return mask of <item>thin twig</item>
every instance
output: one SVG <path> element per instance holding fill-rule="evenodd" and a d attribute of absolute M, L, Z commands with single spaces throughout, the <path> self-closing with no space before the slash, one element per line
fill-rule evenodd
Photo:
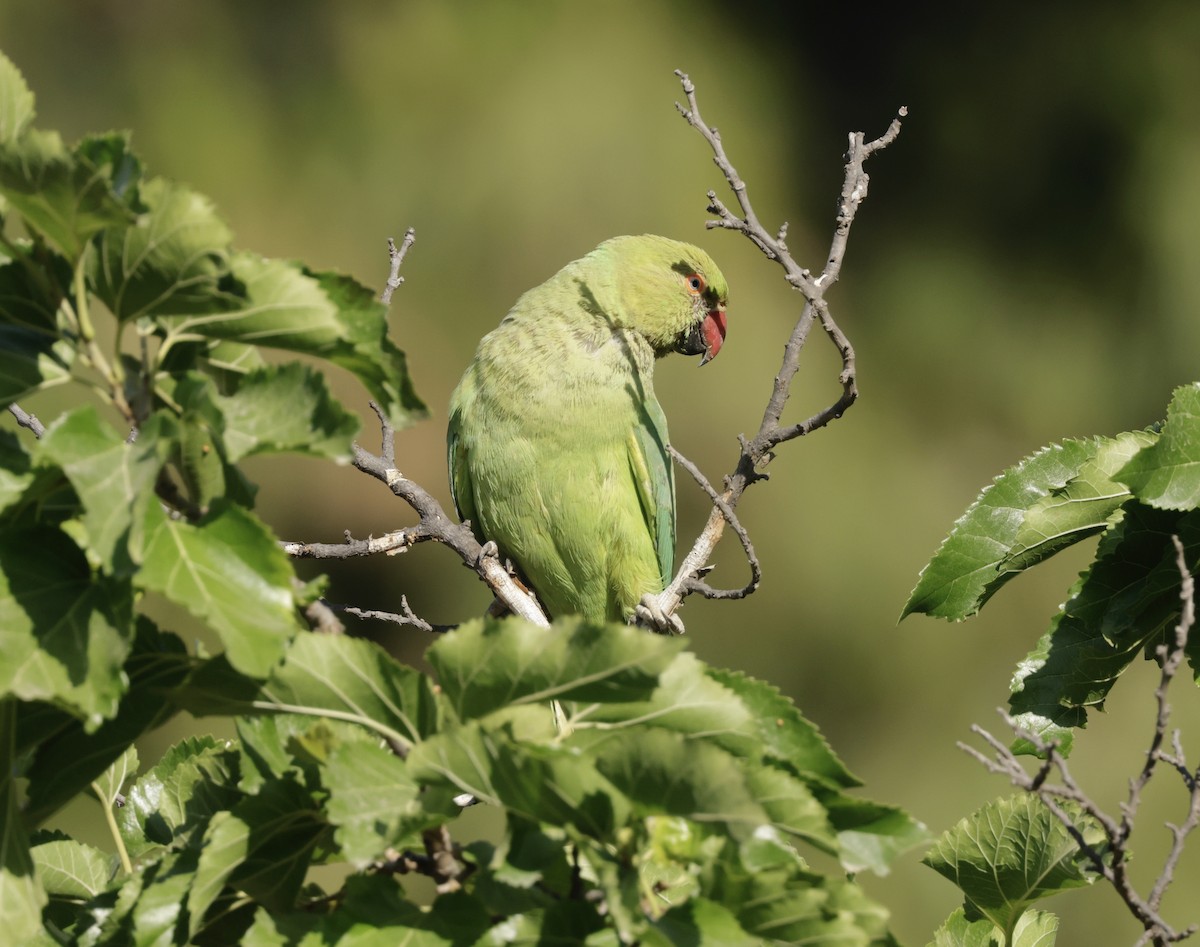
<path fill-rule="evenodd" d="M 390 305 L 391 299 L 394 292 L 404 281 L 404 277 L 400 275 L 399 270 L 407 253 L 415 241 L 415 228 L 409 227 L 406 231 L 401 243 L 398 248 L 393 238 L 389 237 L 387 241 L 388 245 L 390 264 L 390 271 L 385 288 L 380 295 L 380 301 L 385 305 Z"/>
<path fill-rule="evenodd" d="M 26 412 L 16 403 L 12 403 L 7 408 L 17 421 L 18 425 L 31 431 L 35 437 L 40 439 L 44 434 L 46 429 L 42 422 L 34 415 Z"/>
<path fill-rule="evenodd" d="M 363 609 L 358 607 L 331 603 L 326 603 L 327 607 L 336 612 L 353 616 L 358 618 L 379 620 L 403 626 L 414 627 L 422 631 L 433 633 L 444 633 L 452 629 L 454 625 L 434 625 L 415 614 L 408 602 L 406 596 L 401 595 L 401 612 L 397 613 L 377 610 Z"/>
<path fill-rule="evenodd" d="M 694 84 L 684 72 L 676 70 L 687 104 L 675 103 L 680 114 L 710 145 L 714 161 L 735 196 L 741 217 L 728 208 L 711 189 L 707 194 L 709 212 L 717 216 L 705 226 L 736 231 L 748 238 L 770 259 L 781 265 L 786 281 L 806 299 L 790 337 L 757 433 L 751 438 L 740 437 L 741 450 L 734 472 L 725 479 L 725 487 L 705 526 L 657 603 L 662 613 L 670 616 L 688 593 L 709 588 L 700 579 L 732 513 L 747 486 L 766 477 L 762 470 L 773 458 L 773 449 L 779 444 L 823 427 L 843 414 L 857 399 L 855 352 L 849 340 L 833 318 L 824 295 L 838 279 L 855 215 L 867 195 L 869 178 L 864 169 L 866 158 L 895 141 L 906 109 L 902 108 L 883 136 L 866 143 L 861 132 L 851 134 L 835 228 L 825 266 L 817 277 L 794 260 L 786 244 L 787 224 L 781 224 L 773 234 L 760 221 L 749 198 L 748 188 L 729 158 L 718 130 L 702 118 Z M 784 426 L 780 423 L 800 362 L 800 356 L 814 323 L 818 322 L 841 356 L 842 366 L 838 381 L 843 391 L 834 403 L 799 424 Z"/>
<path fill-rule="evenodd" d="M 406 477 L 395 467 L 394 430 L 379 406 L 372 400 L 370 405 L 380 422 L 382 441 L 381 453 L 376 457 L 356 443 L 353 447 L 353 466 L 387 485 L 394 495 L 405 501 L 420 517 L 420 539 L 443 543 L 457 552 L 466 564 L 477 572 L 510 611 L 544 627 L 549 627 L 549 621 L 538 603 L 514 579 L 500 562 L 493 545 L 485 547 L 478 542 L 467 523 L 455 523 L 445 512 L 436 499 L 416 483 Z"/>
<path fill-rule="evenodd" d="M 694 577 L 689 587 L 690 591 L 695 591 L 710 599 L 741 599 L 751 594 L 758 588 L 762 578 L 761 564 L 746 530 L 725 498 L 719 494 L 696 465 L 672 446 L 668 446 L 668 450 L 676 462 L 691 474 L 698 484 L 705 492 L 737 536 L 741 544 L 751 570 L 751 579 L 742 589 L 716 589 L 699 579 Z"/>
<path fill-rule="evenodd" d="M 1136 776 L 1130 780 L 1127 798 L 1121 804 L 1120 820 L 1108 814 L 1077 784 L 1056 744 L 1022 728 L 1018 721 L 1001 710 L 1001 716 L 1021 741 L 1028 741 L 1043 760 L 1035 774 L 1028 773 L 1010 748 L 978 725 L 971 728 L 994 752 L 990 757 L 964 744 L 958 745 L 993 773 L 1006 776 L 1014 785 L 1037 796 L 1065 826 L 1097 872 L 1111 884 L 1132 915 L 1143 925 L 1144 933 L 1138 944 L 1170 944 L 1186 939 L 1198 930 L 1197 924 L 1177 931 L 1158 913 L 1162 899 L 1173 878 L 1186 841 L 1200 823 L 1200 770 L 1187 767 L 1178 730 L 1173 736 L 1171 753 L 1162 750 L 1171 719 L 1168 691 L 1184 660 L 1188 637 L 1195 621 L 1195 586 L 1180 538 L 1172 536 L 1180 578 L 1181 615 L 1171 640 L 1162 642 L 1155 651 L 1160 664 L 1160 678 L 1155 691 L 1156 711 L 1154 727 L 1144 763 Z M 1160 762 L 1166 763 L 1181 775 L 1190 795 L 1186 820 L 1179 825 L 1167 824 L 1173 842 L 1149 896 L 1144 899 L 1137 891 L 1128 873 L 1129 847 L 1142 797 Z M 1068 800 L 1096 822 L 1105 836 L 1104 853 L 1083 838 L 1072 815 L 1059 805 L 1059 800 Z M 1057 774 L 1058 782 L 1050 783 L 1047 776 Z"/>

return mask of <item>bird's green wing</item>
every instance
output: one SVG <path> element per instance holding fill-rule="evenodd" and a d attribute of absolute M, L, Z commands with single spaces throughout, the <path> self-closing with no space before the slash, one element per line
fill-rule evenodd
<path fill-rule="evenodd" d="M 460 416 L 459 411 L 452 411 L 447 434 L 447 458 L 451 495 L 461 521 L 469 520 L 477 535 L 479 529 L 474 502 L 474 494 L 466 458 L 467 450 L 461 437 Z"/>
<path fill-rule="evenodd" d="M 668 449 L 666 417 L 656 399 L 649 397 L 645 402 L 637 424 L 628 439 L 630 462 L 647 528 L 654 542 L 664 587 L 673 577 L 675 536 L 675 490 L 672 464 Z"/>

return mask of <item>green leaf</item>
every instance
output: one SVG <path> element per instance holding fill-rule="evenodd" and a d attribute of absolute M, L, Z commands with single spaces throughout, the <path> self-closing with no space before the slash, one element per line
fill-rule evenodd
<path fill-rule="evenodd" d="M 16 66 L 0 51 L 0 147 L 16 140 L 29 125 L 34 116 L 34 97 Z"/>
<path fill-rule="evenodd" d="M 109 169 L 99 168 L 84 156 L 68 152 L 57 133 L 28 129 L 20 138 L 0 145 L 0 191 L 29 227 L 40 233 L 74 264 L 80 257 L 88 241 L 101 230 L 128 220 L 131 214 L 112 192 Z"/>
<path fill-rule="evenodd" d="M 1003 473 L 984 491 L 957 522 L 929 564 L 924 569 L 900 617 L 917 612 L 959 621 L 975 613 L 992 594 L 1017 573 L 1002 569 L 1014 552 L 1026 512 L 1079 475 L 1081 468 L 1095 457 L 1101 443 L 1099 439 L 1082 441 L 1072 440 L 1043 449 Z"/>
<path fill-rule="evenodd" d="M 122 754 L 105 772 L 92 782 L 92 786 L 98 797 L 101 805 L 107 808 L 115 805 L 127 780 L 132 778 L 138 768 L 138 755 L 135 747 L 130 745 Z"/>
<path fill-rule="evenodd" d="M 654 934 L 642 941 L 647 945 L 665 945 L 688 944 L 697 947 L 741 947 L 754 941 L 747 931 L 739 924 L 735 916 L 727 907 L 703 898 L 694 898 L 667 911 L 653 926 Z"/>
<path fill-rule="evenodd" d="M 637 728 L 646 723 L 720 745 L 729 751 L 748 755 L 759 750 L 755 737 L 758 726 L 750 711 L 737 695 L 710 676 L 708 668 L 690 653 L 679 653 L 661 673 L 658 686 L 648 699 L 626 703 L 601 704 L 597 706 L 576 705 L 570 724 L 581 732 L 597 727 L 604 734 L 615 735 L 625 728 Z M 628 629 L 656 642 L 675 642 L 679 640 L 648 636 L 636 629 Z"/>
<path fill-rule="evenodd" d="M 1112 478 L 1140 449 L 1155 442 L 1156 434 L 1143 431 L 1123 434 L 1111 439 L 1097 439 L 1097 454 L 1081 466 L 1078 474 L 1065 485 L 1037 501 L 1025 514 L 1012 549 L 1003 566 L 1004 571 L 1020 571 L 1044 559 L 1065 547 L 1107 528 L 1111 517 L 1130 496 L 1129 489 Z"/>
<path fill-rule="evenodd" d="M 63 898 L 84 900 L 94 897 L 104 891 L 113 873 L 112 858 L 94 847 L 69 839 L 55 839 L 50 841 L 34 845 L 31 850 L 32 859 L 39 879 L 44 889 L 51 898 Z"/>
<path fill-rule="evenodd" d="M 749 677 L 737 671 L 708 668 L 707 675 L 736 694 L 748 711 L 762 745 L 765 757 L 783 765 L 793 773 L 811 783 L 834 789 L 849 788 L 861 785 L 860 781 L 848 771 L 815 725 L 802 716 L 794 702 L 772 685 Z"/>
<path fill-rule="evenodd" d="M 267 452 L 294 451 L 332 459 L 343 459 L 349 456 L 349 446 L 359 427 L 358 417 L 348 412 L 332 398 L 321 374 L 306 365 L 293 363 L 283 366 L 270 366 L 246 375 L 233 396 L 216 398 L 224 417 L 223 437 L 228 462 L 236 462 L 244 457 Z"/>
<path fill-rule="evenodd" d="M 1008 936 L 1012 934 L 1024 910 L 1034 902 L 1064 890 L 1090 885 L 1096 877 L 1089 863 L 1061 822 L 1034 796 L 1023 794 L 991 802 L 943 834 L 922 862 L 955 883 L 965 894 L 968 920 L 983 915 Z M 1075 818 L 1075 825 L 1093 845 L 1101 835 L 1101 830 L 1082 815 Z"/>
<path fill-rule="evenodd" d="M 981 918 L 971 921 L 967 919 L 964 909 L 960 907 L 953 912 L 936 932 L 928 947 L 1007 947 L 1003 941 L 1003 932 L 987 918 Z"/>
<path fill-rule="evenodd" d="M 134 857 L 158 847 L 172 847 L 204 828 L 213 814 L 236 803 L 241 795 L 236 788 L 236 752 L 225 742 L 209 736 L 188 738 L 174 745 L 154 767 L 138 778 L 128 792 L 125 806 L 118 812 L 118 824 L 130 855 Z"/>
<path fill-rule="evenodd" d="M 1127 505 L 1120 520 L 1102 537 L 1092 566 L 1080 579 L 1034 650 L 1020 663 L 1013 677 L 1009 707 L 1022 728 L 1059 743 L 1059 751 L 1065 755 L 1070 752 L 1071 728 L 1084 726 L 1087 708 L 1101 705 L 1114 683 L 1139 654 L 1158 642 L 1180 616 L 1179 575 L 1171 535 L 1179 535 L 1192 570 L 1200 558 L 1200 512 L 1185 514 L 1150 509 L 1135 502 Z M 1020 741 L 1016 749 L 1028 751 L 1029 745 Z"/>
<path fill-rule="evenodd" d="M 212 339 L 224 339 L 320 355 L 336 345 L 343 328 L 336 306 L 317 282 L 309 277 L 295 264 L 239 251 L 230 257 L 230 268 L 237 287 L 225 290 L 218 311 L 161 320 L 175 337 L 197 335 Z"/>
<path fill-rule="evenodd" d="M 771 820 L 747 784 L 746 772 L 738 758 L 715 745 L 687 740 L 680 734 L 650 727 L 624 731 L 617 737 L 594 747 L 595 764 L 599 772 L 646 813 L 676 815 L 719 827 L 735 838 L 744 839 Z"/>
<path fill-rule="evenodd" d="M 94 407 L 88 406 L 63 415 L 52 424 L 39 444 L 40 454 L 62 468 L 84 507 L 84 522 L 91 550 L 109 573 L 119 575 L 131 574 L 142 559 L 140 524 L 147 502 L 154 502 L 153 485 L 163 464 L 164 446 L 159 437 L 166 419 L 161 416 L 150 417 L 133 444 L 99 417 Z"/>
<path fill-rule="evenodd" d="M 94 576 L 81 549 L 63 532 L 53 528 L 8 529 L 0 532 L 0 694 L 12 694 L 24 700 L 45 700 L 79 715 L 91 731 L 116 712 L 118 700 L 126 689 L 120 668 L 128 653 L 133 635 L 128 588 L 124 585 Z"/>
<path fill-rule="evenodd" d="M 440 728 L 440 705 L 426 675 L 398 663 L 374 642 L 342 636 L 303 633 L 295 638 L 280 664 L 262 685 L 234 672 L 223 659 L 214 659 L 198 670 L 173 696 L 182 706 L 196 714 L 281 713 L 328 717 L 361 725 L 400 746 L 423 739 Z"/>
<path fill-rule="evenodd" d="M 1200 382 L 1176 389 L 1167 410 L 1167 418 L 1157 442 L 1145 447 L 1116 474 L 1117 479 L 1128 485 L 1139 499 L 1157 508 L 1177 510 L 1191 510 L 1200 506 Z"/>
<path fill-rule="evenodd" d="M 628 801 L 597 770 L 591 758 L 577 749 L 550 744 L 549 712 L 527 706 L 496 720 L 477 721 L 444 731 L 413 747 L 406 761 L 410 775 L 417 783 L 451 788 L 527 820 L 554 825 L 573 825 L 588 836 L 607 840 L 629 817 Z"/>
<path fill-rule="evenodd" d="M 938 930 L 929 947 L 1053 947 L 1056 941 L 1059 921 L 1054 914 L 1030 909 L 1025 911 L 1017 921 L 1010 944 L 1003 944 L 1003 933 L 988 919 L 967 920 L 963 908 L 958 908 Z"/>
<path fill-rule="evenodd" d="M 830 821 L 836 831 L 842 865 L 851 874 L 868 869 L 880 876 L 888 875 L 892 862 L 901 854 L 928 841 L 930 836 L 924 825 L 899 808 L 880 804 L 839 793 L 818 793 L 817 797 L 826 809 Z"/>
<path fill-rule="evenodd" d="M 272 347 L 322 357 L 354 373 L 398 428 L 426 415 L 426 410 L 412 389 L 404 355 L 387 336 L 386 310 L 370 292 L 350 278 L 336 274 L 313 272 L 294 264 L 240 253 L 231 257 L 231 271 L 238 291 L 225 291 L 220 312 L 164 320 L 174 338 L 196 335 Z"/>
<path fill-rule="evenodd" d="M 557 620 L 551 628 L 541 628 L 517 618 L 469 622 L 438 639 L 426 653 L 446 697 L 462 721 L 480 717 L 500 707 L 542 703 L 552 699 L 603 702 L 627 701 L 650 696 L 658 681 L 658 676 L 683 646 L 677 639 L 650 635 L 629 626 L 589 624 L 573 617 Z"/>
<path fill-rule="evenodd" d="M 190 664 L 182 642 L 175 635 L 159 632 L 145 616 L 139 618 L 133 650 L 122 669 L 130 684 L 115 716 L 90 733 L 80 720 L 44 704 L 22 704 L 17 722 L 20 752 L 34 754 L 25 774 L 28 779 L 26 820 L 36 825 L 73 798 L 114 762 L 137 737 L 168 719 L 176 710 L 165 698 L 170 688 L 180 683 Z"/>
<path fill-rule="evenodd" d="M 168 518 L 157 503 L 148 504 L 145 513 L 144 564 L 134 579 L 141 588 L 161 593 L 205 622 L 220 635 L 231 664 L 245 674 L 265 678 L 284 652 L 288 642 L 301 628 L 294 609 L 291 565 L 269 530 L 246 510 L 235 506 L 225 506 L 194 525 Z"/>
<path fill-rule="evenodd" d="M 232 820 L 222 815 L 220 836 L 214 838 L 214 857 L 228 864 L 237 855 L 237 865 L 229 873 L 229 882 L 272 910 L 289 910 L 294 906 L 315 848 L 328 830 L 310 795 L 299 785 L 289 780 L 273 780 L 255 795 L 245 798 L 232 809 Z"/>
<path fill-rule="evenodd" d="M 0 400 L 6 403 L 18 400 L 30 393 L 65 382 L 69 379 L 73 352 L 69 345 L 42 331 L 19 325 L 0 325 Z"/>
<path fill-rule="evenodd" d="M 31 459 L 20 438 L 13 431 L 0 431 L 0 513 L 5 510 L 21 498 L 34 479 L 31 469 Z"/>
<path fill-rule="evenodd" d="M 13 765 L 16 712 L 16 703 L 10 697 L 0 697 L 0 759 L 4 764 L 0 769 L 0 823 L 4 827 L 0 834 L 0 927 L 16 944 L 32 938 L 42 929 L 42 907 L 47 903 L 47 896 L 36 874 L 19 802 Z"/>
<path fill-rule="evenodd" d="M 345 743 L 335 749 L 323 774 L 323 782 L 329 793 L 326 809 L 329 821 L 337 827 L 335 838 L 345 858 L 361 870 L 414 830 L 438 824 L 442 816 L 426 814 L 420 799 L 420 788 L 410 775 L 403 761 L 386 748 L 362 741 Z"/>
<path fill-rule="evenodd" d="M 58 311 L 72 279 L 70 268 L 62 257 L 51 254 L 25 240 L 5 249 L 16 254 L 13 259 L 0 265 L 0 321 L 20 326 L 48 336 L 50 344 L 60 336 Z M 59 353 L 66 352 L 63 346 Z"/>
<path fill-rule="evenodd" d="M 356 375 L 397 429 L 406 426 L 426 417 L 429 412 L 414 391 L 404 354 L 394 343 L 388 333 L 386 318 L 387 308 L 375 298 L 373 293 L 348 276 L 326 272 L 304 271 L 315 279 L 338 307 L 345 329 L 339 345 L 325 357 Z"/>
<path fill-rule="evenodd" d="M 186 187 L 158 177 L 139 185 L 139 197 L 144 209 L 136 218 L 105 230 L 90 261 L 91 288 L 118 320 L 127 321 L 146 315 L 175 315 L 210 311 L 219 304 L 218 283 L 229 273 L 229 247 L 232 235 L 207 198 Z"/>

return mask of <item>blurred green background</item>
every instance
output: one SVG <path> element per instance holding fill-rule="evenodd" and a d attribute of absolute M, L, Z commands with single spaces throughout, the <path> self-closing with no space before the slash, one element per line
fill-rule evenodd
<path fill-rule="evenodd" d="M 716 480 L 734 465 L 737 433 L 754 431 L 800 299 L 747 240 L 704 228 L 705 190 L 723 186 L 704 143 L 674 112 L 677 67 L 690 72 L 765 222 L 791 221 L 789 244 L 800 261 L 819 269 L 831 231 L 847 131 L 881 134 L 900 104 L 911 110 L 899 142 L 870 162 L 872 181 L 831 306 L 857 347 L 862 399 L 842 421 L 786 448 L 740 509 L 765 563 L 764 587 L 746 603 L 687 603 L 691 647 L 704 659 L 770 680 L 794 698 L 879 800 L 903 805 L 937 832 L 1008 787 L 955 749 L 974 721 L 993 727 L 1014 665 L 1032 646 L 1091 550 L 1079 550 L 1006 587 L 981 617 L 963 626 L 896 617 L 921 567 L 980 488 L 1003 468 L 1052 439 L 1138 428 L 1161 417 L 1173 386 L 1198 378 L 1200 274 L 1196 220 L 1200 219 L 1200 7 L 1187 0 L 1102 7 L 1073 0 L 1024 13 L 1006 4 L 918 14 L 899 4 L 868 14 L 830 5 L 619 0 L 615 2 L 179 2 L 57 2 L 0 4 L 0 47 L 17 62 L 38 97 L 39 124 L 74 139 L 86 132 L 128 128 L 150 168 L 213 197 L 244 248 L 346 271 L 378 288 L 387 275 L 385 237 L 417 229 L 390 321 L 434 418 L 400 435 L 399 466 L 449 505 L 443 450 L 446 399 L 477 344 L 522 291 L 613 234 L 656 232 L 700 243 L 720 262 L 732 287 L 729 338 L 719 360 L 698 374 L 693 359 L 662 362 L 656 383 L 677 445 Z M 259 511 L 285 538 L 329 541 L 397 528 L 412 518 L 382 487 L 349 469 L 301 459 L 258 463 Z M 482 612 L 489 596 L 450 552 L 426 545 L 399 558 L 331 566 L 334 600 L 395 610 L 403 593 L 422 616 L 445 624 Z M 1077 743 L 1074 771 L 1114 811 L 1150 735 L 1152 671 L 1139 667 Z M 911 854 L 868 888 L 891 908 L 901 940 L 919 946 L 957 903 L 956 891 Z M 1101 888 L 1057 898 L 1065 944 L 1131 944 L 1139 929 Z M 1178 785 L 1152 790 L 1136 847 L 1135 876 L 1147 889 L 1168 840 L 1161 821 L 1185 814 Z M 790 408 L 798 420 L 837 398 L 833 347 L 814 336 Z M 1198 921 L 1193 894 L 1200 881 L 1200 842 L 1195 843 L 1165 910 L 1173 921 Z M 689 544 L 706 515 L 705 499 L 680 476 L 681 544 Z M 1174 701 L 1187 746 L 1200 753 L 1197 695 L 1183 682 Z M 334 379 L 341 397 L 364 416 L 364 443 L 375 444 L 365 395 L 347 378 Z M 374 628 L 405 659 L 419 661 L 426 637 Z M 746 568 L 729 547 L 714 579 L 740 585 Z M 144 751 L 153 757 L 178 729 Z"/>

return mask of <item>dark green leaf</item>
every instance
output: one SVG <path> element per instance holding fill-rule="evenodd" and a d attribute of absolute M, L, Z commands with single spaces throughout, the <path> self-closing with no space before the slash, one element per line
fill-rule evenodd
<path fill-rule="evenodd" d="M 129 651 L 133 633 L 128 586 L 93 575 L 82 551 L 64 532 L 51 528 L 0 531 L 0 693 L 50 702 L 79 715 L 92 731 L 114 714 L 125 686 L 120 669 Z"/>
<path fill-rule="evenodd" d="M 683 647 L 677 639 L 650 635 L 630 626 L 592 625 L 575 618 L 558 619 L 551 628 L 540 628 L 517 618 L 469 622 L 437 640 L 426 653 L 438 676 L 442 690 L 462 720 L 480 717 L 500 707 L 546 702 L 552 699 L 597 702 L 628 701 L 648 697 L 658 683 L 658 676 Z"/>
<path fill-rule="evenodd" d="M 1150 509 L 1133 502 L 1126 506 L 1122 517 L 1101 539 L 1093 565 L 1078 582 L 1036 648 L 1019 665 L 1013 679 L 1010 706 L 1022 727 L 1040 736 L 1058 741 L 1060 753 L 1070 751 L 1070 728 L 1084 726 L 1087 708 L 1101 705 L 1114 683 L 1140 652 L 1159 641 L 1164 630 L 1174 624 L 1180 612 L 1179 576 L 1171 534 L 1178 534 L 1185 545 L 1191 569 L 1200 557 L 1200 513 L 1181 514 Z"/>
<path fill-rule="evenodd" d="M 590 757 L 576 749 L 550 744 L 549 712 L 528 706 L 505 716 L 503 723 L 489 719 L 486 727 L 479 720 L 438 734 L 415 746 L 405 762 L 412 777 L 417 783 L 446 786 L 457 792 L 469 793 L 478 800 L 502 808 L 526 820 L 554 825 L 573 825 L 591 837 L 607 839 L 628 819 L 629 803 L 599 772 Z M 530 734 L 539 731 L 537 742 Z"/>
<path fill-rule="evenodd" d="M 642 942 L 647 945 L 661 944 L 665 947 L 669 945 L 688 944 L 697 947 L 742 947 L 755 941 L 738 922 L 735 916 L 727 907 L 703 898 L 694 898 L 666 912 L 653 926 L 654 933 Z"/>
<path fill-rule="evenodd" d="M 20 326 L 48 336 L 51 342 L 60 336 L 58 310 L 70 284 L 72 273 L 63 258 L 25 242 L 16 245 L 17 254 L 15 258 L 0 265 L 0 323 Z M 65 349 L 60 349 L 60 358 L 66 358 Z"/>
<path fill-rule="evenodd" d="M 19 802 L 13 767 L 7 762 L 14 759 L 13 751 L 15 732 L 16 702 L 9 697 L 0 697 L 0 759 L 6 763 L 0 770 L 0 823 L 5 828 L 0 834 L 0 929 L 17 944 L 33 938 L 42 928 L 42 907 L 46 904 L 47 896 L 36 874 Z"/>
<path fill-rule="evenodd" d="M 46 332 L 20 325 L 0 325 L 0 402 L 6 403 L 18 400 L 30 393 L 65 382 L 69 379 L 73 351 L 70 346 Z"/>
<path fill-rule="evenodd" d="M 934 557 L 925 568 L 900 617 L 917 612 L 957 620 L 969 617 L 1016 572 L 1001 569 L 1013 553 L 1027 511 L 1076 477 L 1084 465 L 1094 458 L 1102 442 L 1096 439 L 1049 446 L 1006 471 L 984 490 L 963 516 L 958 520 Z"/>
<path fill-rule="evenodd" d="M 111 764 L 141 734 L 158 725 L 176 711 L 166 700 L 166 693 L 182 679 L 190 664 L 182 642 L 176 636 L 159 632 L 146 617 L 139 617 L 134 647 L 122 670 L 129 681 L 129 691 L 120 702 L 116 716 L 91 733 L 79 719 L 44 704 L 22 704 L 17 723 L 20 752 L 36 753 L 25 774 L 29 780 L 26 819 L 36 825 L 74 797 Z"/>
<path fill-rule="evenodd" d="M 1167 418 L 1158 441 L 1142 449 L 1116 476 L 1131 488 L 1138 498 L 1154 507 L 1176 510 L 1191 510 L 1200 506 L 1200 382 L 1176 389 L 1167 410 Z"/>
<path fill-rule="evenodd" d="M 144 565 L 134 578 L 140 587 L 161 593 L 207 623 L 220 635 L 231 663 L 242 672 L 255 677 L 266 677 L 283 653 L 289 640 L 301 628 L 294 609 L 291 564 L 268 529 L 249 512 L 237 506 L 226 506 L 195 525 L 170 519 L 157 503 L 149 503 L 145 513 Z"/>
<path fill-rule="evenodd" d="M 0 513 L 21 498 L 34 479 L 31 469 L 31 459 L 19 437 L 13 431 L 0 431 Z"/>
<path fill-rule="evenodd" d="M 129 219 L 130 213 L 112 192 L 109 169 L 98 168 L 86 157 L 68 152 L 57 133 L 29 129 L 19 139 L 0 145 L 0 191 L 31 229 L 40 233 L 73 263 L 78 260 L 91 237 L 107 227 L 117 225 Z"/>
<path fill-rule="evenodd" d="M 900 854 L 928 841 L 930 837 L 925 826 L 900 809 L 837 793 L 819 794 L 818 797 L 828 813 L 828 817 L 836 832 L 840 850 L 840 860 L 847 871 L 854 874 L 867 869 L 879 875 L 889 874 L 891 864 Z"/>

